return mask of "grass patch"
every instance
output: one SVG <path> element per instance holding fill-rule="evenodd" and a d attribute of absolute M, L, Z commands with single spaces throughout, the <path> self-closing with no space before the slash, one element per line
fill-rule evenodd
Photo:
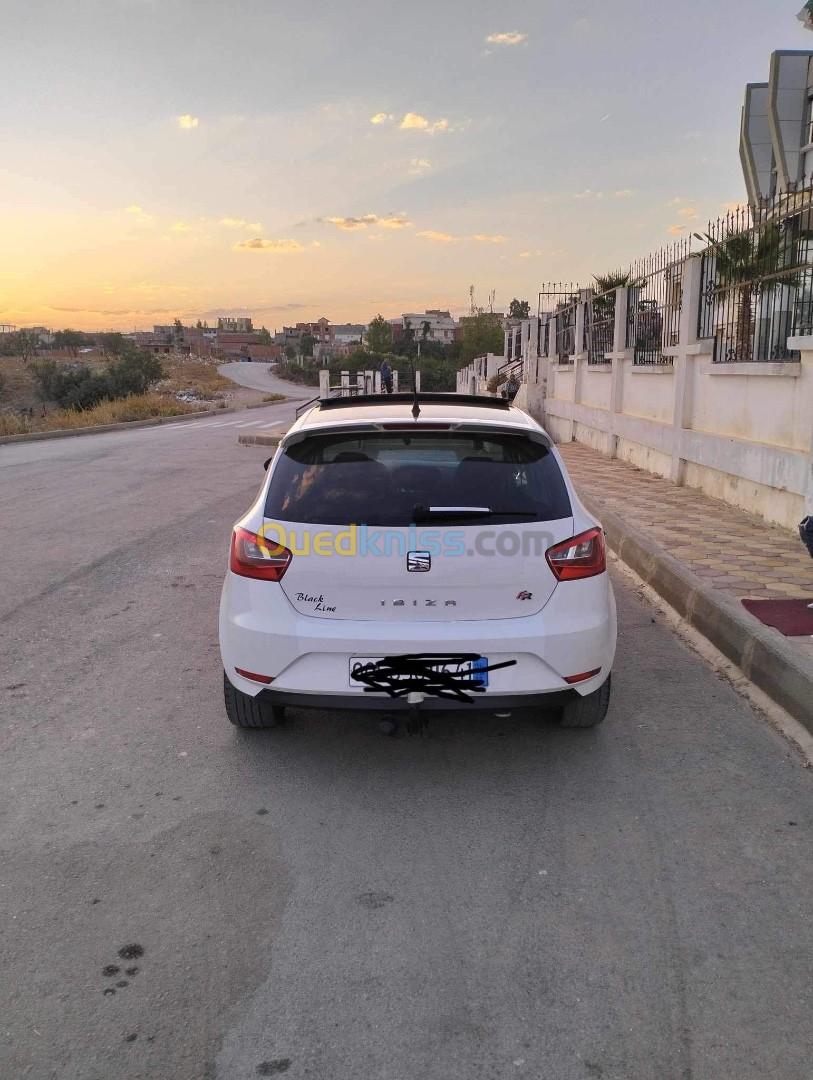
<path fill-rule="evenodd" d="M 234 383 L 218 374 L 216 361 L 204 359 L 175 356 L 162 356 L 161 361 L 167 376 L 160 384 L 161 389 L 174 393 L 184 391 L 192 392 L 201 397 L 210 398 L 217 393 L 234 389 Z"/>
<path fill-rule="evenodd" d="M 286 400 L 286 395 L 281 394 L 277 393 L 274 393 L 263 396 L 262 401 L 265 402 L 273 402 L 282 400 Z"/>
<path fill-rule="evenodd" d="M 45 416 L 26 418 L 10 413 L 0 413 L 0 436 L 55 430 L 66 430 L 194 413 L 202 410 L 205 406 L 180 402 L 163 394 L 151 392 L 144 394 L 103 402 L 88 410 L 58 409 L 50 412 Z"/>

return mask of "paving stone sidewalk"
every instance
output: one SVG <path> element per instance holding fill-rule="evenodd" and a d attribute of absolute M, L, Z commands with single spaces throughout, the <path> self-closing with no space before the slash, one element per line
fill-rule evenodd
<path fill-rule="evenodd" d="M 750 514 L 704 495 L 691 488 L 678 486 L 621 461 L 607 458 L 582 444 L 572 443 L 558 446 L 577 488 L 622 516 L 710 586 L 736 599 L 808 597 L 813 601 L 813 563 L 796 534 L 767 524 Z M 806 648 L 813 648 L 808 639 L 788 639 Z"/>

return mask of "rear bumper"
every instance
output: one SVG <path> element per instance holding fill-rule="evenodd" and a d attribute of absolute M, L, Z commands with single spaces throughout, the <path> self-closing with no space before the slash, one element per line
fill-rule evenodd
<path fill-rule="evenodd" d="M 515 659 L 516 665 L 490 673 L 487 693 L 476 696 L 478 707 L 488 710 L 514 708 L 534 704 L 536 699 L 549 702 L 553 694 L 588 695 L 605 681 L 613 664 L 616 641 L 615 603 L 607 575 L 559 584 L 545 607 L 537 614 L 520 618 L 439 622 L 358 621 L 307 617 L 296 612 L 276 583 L 246 579 L 227 573 L 220 607 L 220 645 L 224 669 L 235 687 L 249 696 L 292 695 L 286 703 L 319 707 L 360 709 L 404 706 L 382 694 L 370 694 L 350 684 L 350 658 L 426 653 L 472 652 L 487 657 L 491 664 Z M 238 668 L 274 679 L 269 688 L 236 673 Z M 598 674 L 571 688 L 566 678 L 595 669 Z M 432 699 L 439 708 L 448 707 L 439 699 Z"/>
<path fill-rule="evenodd" d="M 405 698 L 392 698 L 385 694 L 377 693 L 336 694 L 302 693 L 268 688 L 260 691 L 256 699 L 274 705 L 327 710 L 331 711 L 374 712 L 381 714 L 400 713 L 409 711 L 411 707 Z M 427 696 L 418 707 L 421 712 L 477 712 L 496 713 L 530 708 L 551 711 L 564 707 L 568 701 L 578 696 L 574 689 L 536 694 L 473 694 L 471 703 Z"/>

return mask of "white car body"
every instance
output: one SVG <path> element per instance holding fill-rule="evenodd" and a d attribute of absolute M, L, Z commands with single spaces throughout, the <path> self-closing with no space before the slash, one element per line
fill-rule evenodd
<path fill-rule="evenodd" d="M 606 568 L 576 580 L 560 580 L 544 552 L 584 533 L 596 534 L 603 561 L 603 538 L 599 524 L 580 503 L 560 456 L 540 426 L 526 413 L 503 402 L 450 395 L 422 395 L 419 415 L 413 418 L 411 397 L 397 395 L 389 399 L 348 399 L 316 404 L 295 421 L 270 461 L 260 493 L 234 529 L 275 539 L 293 532 L 295 549 L 279 581 L 248 577 L 232 559 L 222 590 L 219 625 L 222 660 L 228 682 L 240 693 L 272 704 L 391 711 L 408 703 L 350 680 L 354 664 L 385 657 L 471 653 L 487 658 L 489 666 L 513 661 L 512 665 L 489 672 L 487 688 L 467 702 L 427 696 L 426 708 L 477 708 L 495 711 L 589 695 L 608 681 L 616 646 L 616 605 Z M 442 460 L 444 440 L 464 446 L 534 446 L 521 454 L 552 456 L 563 478 L 570 512 L 558 519 L 498 523 L 455 517 L 448 505 L 428 512 L 452 515 L 437 526 L 433 517 L 419 524 L 385 527 L 392 543 L 375 554 L 319 554 L 311 549 L 340 547 L 348 524 L 304 523 L 266 514 L 270 491 L 278 477 L 273 499 L 284 504 L 287 496 L 279 491 L 281 470 L 293 468 L 290 455 L 304 455 L 315 437 L 328 447 L 331 440 L 356 440 L 366 449 L 398 444 L 396 453 L 433 453 Z M 495 462 L 475 454 L 439 471 L 434 464 L 397 465 L 398 484 L 412 476 L 477 477 Z M 383 507 L 391 494 L 381 461 L 351 450 L 327 467 L 343 477 L 369 475 L 367 461 L 385 481 L 380 486 Z M 444 550 L 432 554 L 426 571 L 426 531 L 443 529 Z M 448 553 L 447 535 L 462 532 L 467 553 Z M 521 466 L 510 465 L 516 484 L 527 483 Z M 535 530 L 545 542 L 526 545 L 525 535 Z M 310 468 L 318 483 L 319 467 L 299 465 L 303 476 Z M 564 565 L 576 549 L 571 546 L 555 565 Z M 474 513 L 470 498 L 463 500 L 467 513 Z M 309 478 L 299 484 L 306 497 Z M 483 551 L 471 555 L 473 542 Z"/>

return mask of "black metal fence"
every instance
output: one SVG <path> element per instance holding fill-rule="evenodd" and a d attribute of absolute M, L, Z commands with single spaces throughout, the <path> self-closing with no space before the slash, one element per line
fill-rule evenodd
<path fill-rule="evenodd" d="M 692 253 L 692 241 L 699 241 L 701 290 L 697 310 L 687 314 L 690 321 L 695 319 L 698 339 L 713 339 L 713 360 L 718 363 L 797 360 L 800 354 L 788 348 L 788 338 L 813 334 L 813 183 L 750 206 L 740 206 L 708 225 L 706 233 L 688 233 L 673 244 L 630 266 L 627 279 L 627 319 L 624 339 L 636 365 L 672 364 L 671 351 L 679 344 L 685 262 Z M 549 283 L 539 291 L 539 353 L 556 357 L 559 363 L 571 363 L 576 352 L 586 353 L 589 364 L 602 364 L 614 346 L 618 290 L 589 295 L 584 306 L 584 333 L 581 341 L 576 342 L 576 316 L 582 290 L 573 283 Z M 555 341 L 546 335 L 546 321 L 556 317 Z"/>
<path fill-rule="evenodd" d="M 578 302 L 567 304 L 562 304 L 555 313 L 556 319 L 556 355 L 560 364 L 573 364 L 576 350 L 576 317 Z"/>
<path fill-rule="evenodd" d="M 810 187 L 784 194 L 751 208 L 743 207 L 710 224 L 706 237 L 708 246 L 702 254 L 701 299 L 698 315 L 698 337 L 714 339 L 714 362 L 721 363 L 798 360 L 799 353 L 787 349 L 788 337 L 813 333 L 813 191 Z"/>
<path fill-rule="evenodd" d="M 664 352 L 665 348 L 677 346 L 679 339 L 680 314 L 682 307 L 682 280 L 683 264 L 690 251 L 690 238 L 685 238 L 633 264 L 630 269 L 626 337 L 626 347 L 633 350 L 633 363 L 637 365 L 673 363 L 673 358 Z"/>
<path fill-rule="evenodd" d="M 585 307 L 584 340 L 584 350 L 587 354 L 589 364 L 602 364 L 607 362 L 605 354 L 613 352 L 614 346 L 616 302 L 616 289 L 597 294 L 591 294 Z"/>

